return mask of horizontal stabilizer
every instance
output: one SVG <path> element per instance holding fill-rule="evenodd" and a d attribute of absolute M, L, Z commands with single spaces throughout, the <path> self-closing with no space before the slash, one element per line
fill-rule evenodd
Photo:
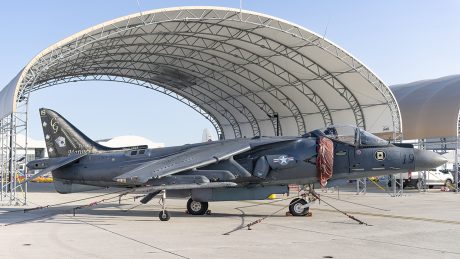
<path fill-rule="evenodd" d="M 48 161 L 52 161 L 52 164 L 51 164 L 47 167 L 41 170 L 37 173 L 23 181 L 21 184 L 31 181 L 43 175 L 65 166 L 87 155 L 85 154 L 77 154 L 79 155 L 75 155 L 67 157 L 58 158 L 48 159 Z M 34 164 L 34 161 L 33 161 L 28 164 Z M 42 161 L 44 160 L 39 160 Z"/>

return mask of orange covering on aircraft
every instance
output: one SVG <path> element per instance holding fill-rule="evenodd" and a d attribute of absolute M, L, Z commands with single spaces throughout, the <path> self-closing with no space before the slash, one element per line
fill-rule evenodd
<path fill-rule="evenodd" d="M 334 150 L 333 141 L 327 138 L 323 137 L 319 137 L 318 141 L 317 150 L 317 176 L 320 182 L 321 187 L 325 187 L 328 181 L 332 176 L 333 172 Z"/>

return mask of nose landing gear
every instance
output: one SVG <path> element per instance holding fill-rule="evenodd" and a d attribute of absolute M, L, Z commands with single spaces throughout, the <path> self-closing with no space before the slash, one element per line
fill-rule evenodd
<path fill-rule="evenodd" d="M 306 216 L 309 211 L 309 204 L 305 199 L 301 198 L 294 198 L 290 203 L 289 208 L 289 212 L 294 216 Z"/>
<path fill-rule="evenodd" d="M 299 187 L 298 196 L 299 197 L 295 198 L 290 202 L 289 207 L 289 213 L 294 216 L 311 216 L 311 213 L 309 213 L 310 205 L 310 203 L 316 201 L 314 200 L 319 199 L 314 190 L 314 186 L 312 184 L 308 185 L 304 185 Z"/>

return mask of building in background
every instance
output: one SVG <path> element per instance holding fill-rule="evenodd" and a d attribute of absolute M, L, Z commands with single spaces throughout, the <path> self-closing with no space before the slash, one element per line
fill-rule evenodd
<path fill-rule="evenodd" d="M 125 147 L 134 146 L 147 145 L 149 149 L 150 148 L 161 148 L 165 146 L 164 143 L 159 143 L 153 142 L 153 141 L 143 137 L 130 135 L 125 135 L 127 136 L 119 136 L 108 139 L 98 140 L 97 142 L 102 145 L 109 147 Z"/>

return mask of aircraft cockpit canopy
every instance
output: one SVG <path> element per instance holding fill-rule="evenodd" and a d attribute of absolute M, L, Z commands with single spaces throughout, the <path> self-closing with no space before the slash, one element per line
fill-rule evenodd
<path fill-rule="evenodd" d="M 389 145 L 389 141 L 384 140 L 368 132 L 361 129 L 359 129 L 360 135 L 359 140 L 360 138 L 360 146 L 387 146 Z"/>
<path fill-rule="evenodd" d="M 348 125 L 332 125 L 327 127 L 320 130 L 326 137 L 346 143 L 351 145 L 364 147 L 367 146 L 387 146 L 388 142 L 364 130 L 354 126 Z"/>

